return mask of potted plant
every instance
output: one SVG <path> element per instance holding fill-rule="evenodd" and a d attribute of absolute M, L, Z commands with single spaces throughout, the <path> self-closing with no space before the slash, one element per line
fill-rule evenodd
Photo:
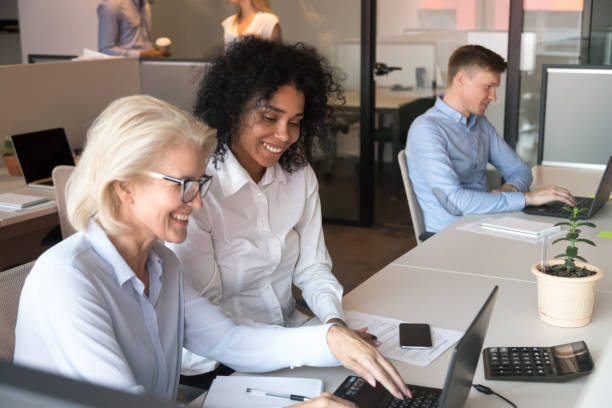
<path fill-rule="evenodd" d="M 10 175 L 15 176 L 21 176 L 22 174 L 20 169 L 19 164 L 15 155 L 13 145 L 11 139 L 7 136 L 3 143 L 2 149 L 2 153 L 5 165 L 7 168 Z"/>
<path fill-rule="evenodd" d="M 549 324 L 562 327 L 579 327 L 587 325 L 591 319 L 595 293 L 595 284 L 602 276 L 602 272 L 598 267 L 588 264 L 586 259 L 578 255 L 577 242 L 595 246 L 594 242 L 580 237 L 580 227 L 596 227 L 595 223 L 578 220 L 577 216 L 587 208 L 563 207 L 570 212 L 569 221 L 561 222 L 554 225 L 569 226 L 569 231 L 564 237 L 554 240 L 553 244 L 563 241 L 570 242 L 564 253 L 557 255 L 555 260 L 546 261 L 544 255 L 541 263 L 532 266 L 531 271 L 537 278 L 538 302 L 540 319 Z M 545 251 L 546 239 L 543 244 Z"/>

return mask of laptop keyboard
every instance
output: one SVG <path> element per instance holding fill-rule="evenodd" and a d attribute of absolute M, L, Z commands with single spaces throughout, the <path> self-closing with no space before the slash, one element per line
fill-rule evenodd
<path fill-rule="evenodd" d="M 564 203 L 559 201 L 558 202 L 554 202 L 547 205 L 547 212 L 552 212 L 569 216 L 570 212 L 564 209 L 563 207 L 568 205 Z M 592 198 L 584 197 L 575 197 L 576 202 L 578 208 L 590 208 L 593 200 Z"/>
<path fill-rule="evenodd" d="M 335 395 L 354 402 L 361 408 L 433 408 L 438 406 L 438 402 L 441 394 L 441 389 L 408 385 L 411 391 L 413 397 L 411 399 L 405 398 L 403 401 L 394 397 L 380 384 L 375 388 L 371 387 L 366 381 L 359 377 L 353 376 L 349 376 L 339 388 L 335 391 Z"/>

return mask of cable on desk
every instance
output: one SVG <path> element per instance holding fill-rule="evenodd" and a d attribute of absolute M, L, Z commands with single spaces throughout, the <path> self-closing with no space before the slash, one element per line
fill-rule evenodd
<path fill-rule="evenodd" d="M 494 395 L 500 398 L 505 401 L 512 406 L 512 407 L 517 408 L 517 407 L 513 402 L 499 394 L 495 392 L 490 388 L 481 384 L 472 384 L 473 387 L 478 391 L 484 394 L 489 395 L 493 394 Z"/>

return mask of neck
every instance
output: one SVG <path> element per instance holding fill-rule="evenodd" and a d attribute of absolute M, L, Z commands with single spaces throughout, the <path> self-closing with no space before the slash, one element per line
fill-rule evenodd
<path fill-rule="evenodd" d="M 122 257 L 138 278 L 142 281 L 145 286 L 145 293 L 148 294 L 149 282 L 148 270 L 146 266 L 146 261 L 148 257 L 155 239 L 154 237 L 145 237 L 135 231 L 117 235 L 108 234 L 108 237 Z"/>
<path fill-rule="evenodd" d="M 246 2 L 240 6 L 240 19 L 241 21 L 247 19 L 251 17 L 258 12 L 257 11 L 256 9 L 255 9 L 250 1 Z"/>
<path fill-rule="evenodd" d="M 462 102 L 460 98 L 457 93 L 453 91 L 452 86 L 444 93 L 443 101 L 453 108 L 459 112 L 469 120 L 471 113 L 464 107 Z"/>

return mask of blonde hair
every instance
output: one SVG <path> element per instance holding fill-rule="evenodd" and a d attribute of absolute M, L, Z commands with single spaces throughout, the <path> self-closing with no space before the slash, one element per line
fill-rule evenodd
<path fill-rule="evenodd" d="M 87 139 L 84 151 L 67 184 L 67 214 L 70 222 L 77 230 L 85 231 L 90 218 L 94 218 L 108 233 L 117 234 L 127 231 L 128 227 L 118 219 L 120 208 L 120 203 L 113 186 L 114 181 L 126 181 L 142 176 L 143 171 L 150 170 L 155 159 L 168 148 L 174 145 L 186 142 L 193 142 L 203 150 L 208 160 L 216 146 L 216 132 L 178 108 L 165 102 L 147 95 L 134 95 L 115 100 L 99 115 L 87 132 Z"/>
<path fill-rule="evenodd" d="M 252 5 L 256 10 L 267 13 L 272 13 L 271 7 L 270 0 L 250 0 Z M 242 18 L 242 9 L 239 7 L 234 19 L 234 25 L 237 25 L 238 23 Z"/>

